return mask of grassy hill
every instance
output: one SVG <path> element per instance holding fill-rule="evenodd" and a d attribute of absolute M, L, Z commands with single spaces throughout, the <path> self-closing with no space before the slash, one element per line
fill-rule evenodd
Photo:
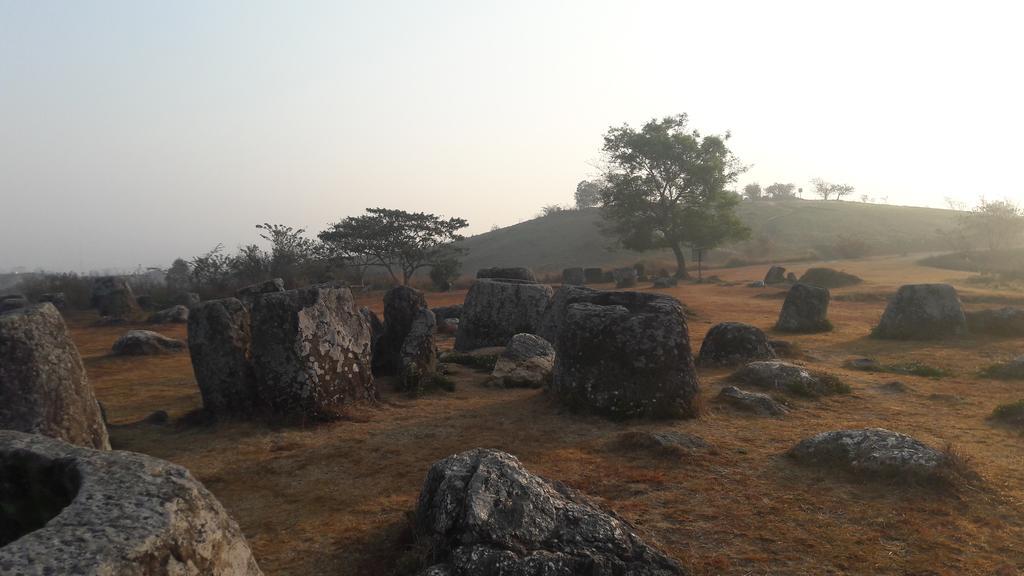
<path fill-rule="evenodd" d="M 824 259 L 852 254 L 842 254 L 843 250 L 866 249 L 867 254 L 894 254 L 944 250 L 948 249 L 939 231 L 954 228 L 959 213 L 953 210 L 846 202 L 794 200 L 743 202 L 739 210 L 741 218 L 752 231 L 751 240 L 737 245 L 725 246 L 710 255 L 708 260 L 720 265 L 732 261 L 748 262 L 802 259 Z M 556 272 L 567 266 L 610 266 L 645 261 L 652 267 L 671 266 L 673 259 L 669 251 L 638 253 L 612 248 L 613 240 L 601 234 L 598 225 L 601 219 L 597 208 L 557 213 L 468 238 L 462 243 L 469 251 L 462 268 L 467 274 L 486 266 L 525 265 L 541 272 Z"/>

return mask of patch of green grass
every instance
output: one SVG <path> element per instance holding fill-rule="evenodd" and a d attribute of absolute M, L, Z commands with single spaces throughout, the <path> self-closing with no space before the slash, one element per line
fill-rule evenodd
<path fill-rule="evenodd" d="M 794 381 L 787 384 L 786 389 L 787 393 L 797 396 L 809 398 L 817 398 L 823 396 L 842 394 L 847 394 L 851 392 L 850 386 L 843 382 L 838 377 L 822 372 L 811 372 L 816 382 L 809 384 L 803 381 Z"/>
<path fill-rule="evenodd" d="M 484 372 L 492 372 L 496 364 L 498 357 L 495 355 L 477 355 L 461 353 L 450 353 L 444 356 L 444 362 L 457 364 L 469 367 Z"/>
<path fill-rule="evenodd" d="M 997 406 L 991 415 L 991 419 L 1014 427 L 1024 429 L 1024 400 L 1018 400 L 1018 401 Z"/>
<path fill-rule="evenodd" d="M 1024 379 L 1024 371 L 1020 365 L 1015 363 L 998 363 L 990 366 L 980 371 L 979 375 L 983 377 L 1004 380 L 1017 380 Z"/>
<path fill-rule="evenodd" d="M 905 363 L 885 364 L 878 364 L 872 367 L 857 367 L 848 363 L 847 367 L 851 369 L 872 372 L 879 372 L 933 378 L 940 378 L 951 376 L 952 372 L 946 369 L 917 362 L 909 362 Z"/>

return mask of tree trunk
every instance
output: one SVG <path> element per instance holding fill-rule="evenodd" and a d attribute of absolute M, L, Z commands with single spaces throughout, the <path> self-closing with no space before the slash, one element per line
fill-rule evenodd
<path fill-rule="evenodd" d="M 672 247 L 677 263 L 677 270 L 675 276 L 678 279 L 688 279 L 689 275 L 687 271 L 685 255 L 682 247 L 675 243 Z"/>

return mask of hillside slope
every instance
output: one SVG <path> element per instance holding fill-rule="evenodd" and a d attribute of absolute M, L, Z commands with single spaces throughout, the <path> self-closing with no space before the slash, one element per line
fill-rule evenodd
<path fill-rule="evenodd" d="M 739 210 L 741 218 L 752 231 L 751 241 L 723 247 L 709 257 L 720 264 L 732 258 L 752 260 L 789 259 L 803 257 L 829 257 L 832 247 L 839 237 L 857 238 L 864 241 L 872 254 L 893 254 L 913 252 L 946 250 L 940 231 L 954 228 L 959 213 L 953 210 L 846 202 L 793 200 L 777 201 L 743 202 Z M 486 266 L 525 265 L 540 271 L 554 272 L 569 266 L 610 266 L 644 260 L 656 265 L 668 264 L 672 259 L 669 251 L 638 253 L 612 248 L 613 241 L 599 231 L 600 215 L 597 208 L 553 214 L 468 238 L 461 244 L 469 250 L 462 268 L 467 274 Z"/>

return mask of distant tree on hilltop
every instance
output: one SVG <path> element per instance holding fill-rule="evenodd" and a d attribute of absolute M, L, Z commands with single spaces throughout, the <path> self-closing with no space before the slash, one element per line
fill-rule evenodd
<path fill-rule="evenodd" d="M 323 242 L 333 247 L 339 254 L 347 257 L 364 258 L 367 264 L 384 268 L 396 283 L 407 284 L 417 270 L 435 265 L 462 254 L 463 250 L 452 244 L 464 237 L 457 232 L 469 225 L 463 218 L 444 218 L 431 214 L 381 208 L 368 208 L 365 215 L 349 217 L 343 219 L 318 235 Z"/>
<path fill-rule="evenodd" d="M 650 121 L 637 131 L 627 125 L 609 129 L 604 138 L 603 152 L 608 166 L 602 196 L 602 211 L 605 232 L 615 236 L 624 247 L 639 251 L 658 248 L 670 248 L 677 261 L 676 277 L 688 277 L 684 248 L 689 247 L 707 249 L 726 241 L 744 239 L 750 232 L 735 218 L 734 209 L 740 198 L 725 187 L 735 182 L 742 168 L 727 146 L 728 134 L 704 136 L 687 128 L 687 116 L 683 114 Z"/>
<path fill-rule="evenodd" d="M 743 191 L 743 196 L 750 200 L 761 200 L 764 196 L 761 186 L 757 183 L 752 183 L 744 186 Z"/>
<path fill-rule="evenodd" d="M 811 181 L 815 188 L 815 193 L 824 200 L 828 200 L 833 199 L 838 200 L 845 196 L 853 193 L 855 189 L 852 185 L 830 183 L 820 178 L 816 178 Z"/>
<path fill-rule="evenodd" d="M 768 197 L 774 200 L 790 200 L 796 198 L 796 187 L 790 183 L 774 183 L 766 188 L 765 192 Z"/>
<path fill-rule="evenodd" d="M 589 208 L 598 206 L 601 200 L 602 186 L 601 182 L 595 181 L 582 180 L 577 185 L 575 193 L 575 203 L 577 209 Z"/>

